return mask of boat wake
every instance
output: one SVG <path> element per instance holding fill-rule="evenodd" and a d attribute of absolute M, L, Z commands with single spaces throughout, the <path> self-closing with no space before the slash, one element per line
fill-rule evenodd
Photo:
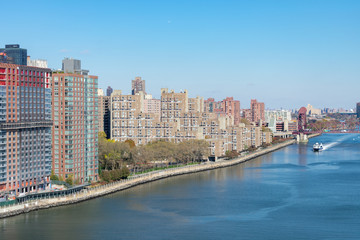
<path fill-rule="evenodd" d="M 350 136 L 346 136 L 339 139 L 340 140 L 327 144 L 323 144 L 323 151 L 326 150 L 327 150 L 337 145 L 350 138 L 352 137 Z"/>
<path fill-rule="evenodd" d="M 324 144 L 323 147 L 323 151 L 327 150 L 339 144 L 341 142 L 335 142 L 328 144 Z"/>

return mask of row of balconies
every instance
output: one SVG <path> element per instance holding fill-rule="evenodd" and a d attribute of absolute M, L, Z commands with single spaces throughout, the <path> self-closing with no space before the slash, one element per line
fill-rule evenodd
<path fill-rule="evenodd" d="M 165 128 L 173 128 L 167 125 L 165 126 L 150 126 L 152 127 L 146 126 L 141 126 L 143 127 L 138 126 L 134 127 L 136 126 L 113 126 L 114 129 L 150 129 Z"/>

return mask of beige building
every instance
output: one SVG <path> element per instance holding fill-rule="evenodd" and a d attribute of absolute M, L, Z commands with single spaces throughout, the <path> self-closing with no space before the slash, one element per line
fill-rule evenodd
<path fill-rule="evenodd" d="M 317 109 L 312 106 L 313 105 L 308 104 L 306 108 L 307 109 L 307 113 L 305 114 L 310 115 L 321 115 L 321 109 Z"/>
<path fill-rule="evenodd" d="M 175 127 L 174 123 L 160 122 L 159 114 L 153 113 L 146 113 L 144 110 L 144 95 L 140 93 L 136 95 L 122 95 L 121 90 L 115 90 L 111 95 L 110 101 L 111 111 L 111 139 L 114 139 L 118 141 L 124 141 L 129 139 L 133 140 L 137 144 L 145 144 L 151 141 L 162 139 L 170 139 L 171 137 L 175 138 Z"/>
<path fill-rule="evenodd" d="M 189 112 L 198 113 L 202 113 L 204 110 L 204 100 L 203 98 L 198 96 L 199 97 L 194 98 L 190 98 L 188 99 L 188 103 L 189 107 L 188 108 Z"/>
<path fill-rule="evenodd" d="M 134 95 L 140 92 L 140 91 L 144 93 L 145 93 L 145 80 L 142 80 L 141 77 L 137 77 L 133 80 L 132 81 L 132 95 Z"/>
<path fill-rule="evenodd" d="M 187 113 L 189 108 L 188 103 L 188 94 L 187 90 L 184 91 L 179 93 L 175 93 L 172 89 L 169 93 L 167 88 L 162 88 L 161 91 L 161 121 L 164 122 L 175 122 L 183 113 Z"/>
<path fill-rule="evenodd" d="M 155 99 L 151 96 L 153 95 L 145 95 L 143 103 L 144 112 L 147 113 L 152 113 L 156 114 L 159 118 L 158 120 L 160 120 L 161 106 L 161 100 L 159 99 Z"/>
<path fill-rule="evenodd" d="M 175 142 L 179 142 L 191 139 L 203 139 L 209 142 L 209 153 L 214 157 L 224 156 L 227 151 L 242 151 L 252 146 L 258 147 L 265 142 L 271 142 L 271 135 L 262 132 L 261 127 L 251 126 L 246 126 L 242 123 L 234 124 L 234 117 L 230 115 L 220 115 L 217 113 L 204 112 L 204 101 L 202 97 L 188 98 L 187 90 L 177 93 L 172 90 L 169 92 L 166 88 L 161 90 L 161 100 L 158 100 L 160 111 L 155 111 L 149 107 L 149 100 L 156 100 L 151 97 L 140 92 L 135 95 L 122 95 L 121 90 L 116 90 L 112 93 L 110 98 L 111 118 L 111 138 L 121 142 L 130 139 L 137 144 L 145 144 L 155 140 L 163 140 Z"/>

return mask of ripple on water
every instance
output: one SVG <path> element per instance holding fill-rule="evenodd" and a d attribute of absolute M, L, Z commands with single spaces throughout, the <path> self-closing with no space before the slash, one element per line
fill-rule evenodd
<path fill-rule="evenodd" d="M 287 170 L 294 170 L 305 169 L 308 167 L 304 166 L 290 163 L 286 163 L 282 164 L 265 164 L 261 167 L 250 167 L 246 169 L 257 169 L 266 170 L 266 169 L 273 170 L 271 169 L 278 170 L 282 170 L 280 169 Z"/>

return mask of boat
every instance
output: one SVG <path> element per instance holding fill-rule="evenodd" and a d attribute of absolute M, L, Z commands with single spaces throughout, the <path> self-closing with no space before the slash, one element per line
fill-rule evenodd
<path fill-rule="evenodd" d="M 318 144 L 320 143 L 315 143 L 313 146 L 313 150 L 314 152 L 318 151 L 322 151 L 323 150 L 323 146 L 322 143 Z"/>

